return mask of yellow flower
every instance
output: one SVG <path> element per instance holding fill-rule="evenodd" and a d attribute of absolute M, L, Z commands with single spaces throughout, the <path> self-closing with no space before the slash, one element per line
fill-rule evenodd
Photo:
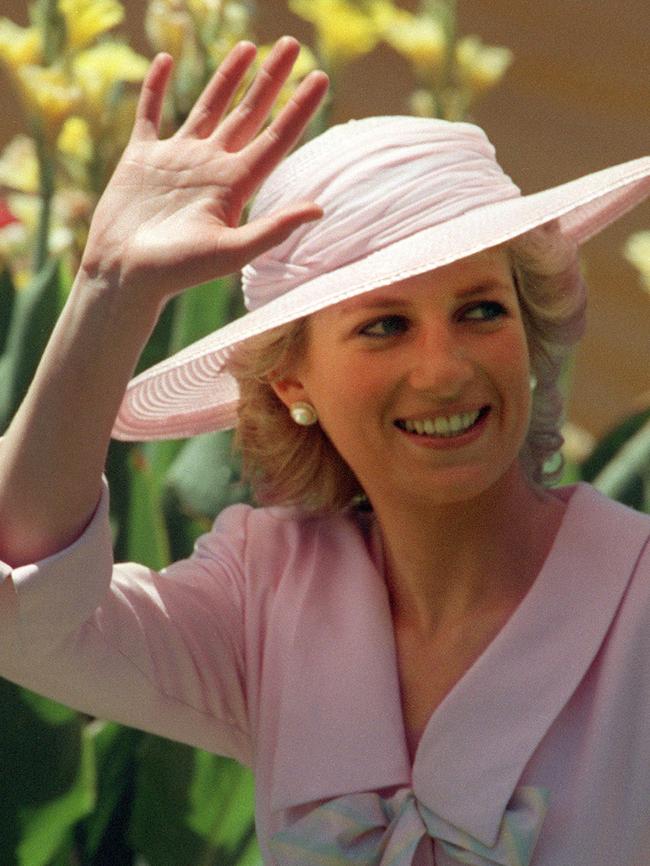
<path fill-rule="evenodd" d="M 122 22 L 124 17 L 124 10 L 118 0 L 58 0 L 58 8 L 65 21 L 67 42 L 68 47 L 74 51 L 87 47 L 99 36 Z"/>
<path fill-rule="evenodd" d="M 67 117 L 71 115 L 80 103 L 82 94 L 79 86 L 66 75 L 62 69 L 53 66 L 46 68 L 28 65 L 18 69 L 17 74 L 24 98 L 29 110 L 44 120 L 44 132 L 49 136 L 55 135 Z"/>
<path fill-rule="evenodd" d="M 135 52 L 125 44 L 113 41 L 105 41 L 80 53 L 74 58 L 73 65 L 74 76 L 83 93 L 86 108 L 91 115 L 100 118 L 107 108 L 107 98 L 112 87 L 119 82 L 137 82 L 142 80 L 149 66 L 149 61 Z"/>
<path fill-rule="evenodd" d="M 20 66 L 38 64 L 42 59 L 42 39 L 40 31 L 34 27 L 21 27 L 9 19 L 2 17 L 0 21 L 0 57 L 8 67 L 15 70 Z"/>
<path fill-rule="evenodd" d="M 434 95 L 430 90 L 421 89 L 417 89 L 409 96 L 409 104 L 411 112 L 416 116 L 425 117 L 434 117 L 436 113 L 436 103 Z"/>
<path fill-rule="evenodd" d="M 430 77 L 436 73 L 444 60 L 447 48 L 446 34 L 441 22 L 432 16 L 424 14 L 416 15 L 395 6 L 388 0 L 375 0 L 369 8 L 378 30 L 385 41 L 411 62 L 416 71 Z"/>
<path fill-rule="evenodd" d="M 187 0 L 188 6 L 191 12 L 199 22 L 210 20 L 214 17 L 221 16 L 224 10 L 224 5 L 242 5 L 240 4 L 228 4 L 227 0 Z"/>
<path fill-rule="evenodd" d="M 212 66 L 215 70 L 227 54 L 238 41 L 251 38 L 251 30 L 250 13 L 246 6 L 238 2 L 226 2 L 223 6 L 220 18 L 216 22 L 217 26 L 209 27 L 203 24 L 201 29 L 202 43 L 207 50 Z"/>
<path fill-rule="evenodd" d="M 148 40 L 155 51 L 165 51 L 172 55 L 176 62 L 181 57 L 187 45 L 193 38 L 193 24 L 184 2 L 180 0 L 152 0 L 148 4 L 145 16 L 145 30 Z"/>
<path fill-rule="evenodd" d="M 329 66 L 345 63 L 372 50 L 378 42 L 379 35 L 376 25 L 371 15 L 366 14 L 346 0 L 289 0 L 289 7 L 292 12 L 314 24 L 317 32 L 319 52 L 324 62 Z"/>
<path fill-rule="evenodd" d="M 460 77 L 472 91 L 478 92 L 486 90 L 497 84 L 501 79 L 513 60 L 512 52 L 508 48 L 497 46 L 485 46 L 478 36 L 468 36 L 461 39 L 456 46 L 456 62 Z"/>
<path fill-rule="evenodd" d="M 19 134 L 8 143 L 0 155 L 0 186 L 26 193 L 37 193 L 39 188 L 39 172 L 35 144 L 33 139 L 23 134 Z"/>
<path fill-rule="evenodd" d="M 638 269 L 645 288 L 650 292 L 650 230 L 646 230 L 635 233 L 628 238 L 624 248 L 624 255 L 631 264 Z"/>
<path fill-rule="evenodd" d="M 89 162 L 93 154 L 93 143 L 88 124 L 84 118 L 77 116 L 72 116 L 66 120 L 60 133 L 57 140 L 57 147 L 63 154 L 84 163 Z"/>

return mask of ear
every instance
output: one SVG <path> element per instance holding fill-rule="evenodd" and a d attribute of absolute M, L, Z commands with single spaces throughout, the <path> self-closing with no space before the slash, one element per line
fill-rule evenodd
<path fill-rule="evenodd" d="M 276 395 L 288 409 L 293 403 L 301 401 L 309 401 L 306 391 L 302 383 L 297 379 L 289 377 L 269 382 Z"/>

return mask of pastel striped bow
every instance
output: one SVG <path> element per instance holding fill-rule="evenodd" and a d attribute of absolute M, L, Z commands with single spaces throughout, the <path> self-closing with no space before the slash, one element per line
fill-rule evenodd
<path fill-rule="evenodd" d="M 454 862 L 476 866 L 529 866 L 548 806 L 548 789 L 522 785 L 516 789 L 509 803 L 501 823 L 499 835 L 494 846 L 489 847 L 440 818 L 419 802 L 410 788 L 402 788 L 389 798 L 382 798 L 374 792 L 357 793 L 338 797 L 317 807 L 290 826 L 273 835 L 270 844 L 271 850 L 278 863 L 284 866 L 344 866 L 410 866 L 420 842 L 427 834 L 434 839 Z"/>

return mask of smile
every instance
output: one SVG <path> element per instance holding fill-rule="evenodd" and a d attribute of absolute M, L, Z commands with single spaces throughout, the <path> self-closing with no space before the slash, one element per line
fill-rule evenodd
<path fill-rule="evenodd" d="M 432 436 L 450 438 L 466 432 L 471 428 L 489 411 L 489 407 L 485 406 L 479 410 L 455 414 L 447 416 L 438 416 L 420 419 L 400 419 L 394 422 L 402 430 L 424 436 Z"/>

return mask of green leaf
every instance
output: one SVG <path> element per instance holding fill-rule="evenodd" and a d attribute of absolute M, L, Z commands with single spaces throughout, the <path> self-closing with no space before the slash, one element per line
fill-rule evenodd
<path fill-rule="evenodd" d="M 592 483 L 614 498 L 639 510 L 644 510 L 644 496 L 642 476 L 644 459 L 642 447 L 636 458 L 630 456 L 630 449 L 623 450 L 628 442 L 633 439 L 650 420 L 650 409 L 628 417 L 602 438 L 590 456 L 581 466 L 581 475 L 583 479 Z"/>
<path fill-rule="evenodd" d="M 645 482 L 650 464 L 650 418 L 643 426 L 627 439 L 616 454 L 593 480 L 594 486 L 606 495 L 640 509 L 645 505 Z M 626 497 L 631 499 L 634 493 L 634 501 L 627 501 Z"/>
<path fill-rule="evenodd" d="M 607 464 L 628 439 L 638 431 L 650 417 L 650 408 L 625 418 L 602 437 L 588 458 L 583 463 L 581 467 L 582 478 L 587 481 L 592 481 L 604 468 Z"/>
<path fill-rule="evenodd" d="M 77 821 L 92 810 L 95 800 L 94 784 L 95 780 L 92 744 L 86 734 L 82 731 L 80 759 L 77 778 L 68 791 L 39 807 L 26 806 L 22 813 L 25 830 L 19 849 L 19 862 L 25 866 L 38 866 L 49 863 L 53 857 L 62 846 L 69 844 L 70 831 Z"/>
<path fill-rule="evenodd" d="M 141 355 L 135 373 L 145 370 L 226 323 L 230 316 L 234 287 L 233 278 L 227 277 L 196 286 L 169 301 L 163 310 L 151 336 Z"/>
<path fill-rule="evenodd" d="M 0 861 L 4 866 L 47 866 L 69 846 L 73 826 L 92 809 L 94 802 L 94 766 L 92 745 L 85 731 L 82 717 L 73 711 L 55 704 L 0 679 L 0 726 L 3 736 L 0 752 Z"/>
<path fill-rule="evenodd" d="M 163 514 L 162 489 L 159 480 L 142 448 L 134 446 L 129 455 L 130 477 L 129 500 L 126 551 L 128 560 L 144 564 L 158 571 L 170 563 L 169 542 Z"/>
<path fill-rule="evenodd" d="M 229 318 L 233 293 L 234 281 L 231 276 L 214 280 L 194 287 L 185 292 L 177 300 L 174 310 L 173 322 L 168 350 L 169 354 L 174 353 L 226 324 Z"/>
<path fill-rule="evenodd" d="M 0 273 L 0 353 L 4 352 L 9 331 L 15 299 L 16 293 L 9 269 L 5 268 Z"/>
<path fill-rule="evenodd" d="M 179 499 L 184 510 L 193 515 L 216 516 L 223 508 L 236 502 L 245 501 L 249 495 L 249 489 L 241 480 L 240 460 L 233 454 L 231 430 L 196 436 L 185 444 L 167 474 L 167 484 Z"/>
<path fill-rule="evenodd" d="M 229 759 L 224 759 L 197 749 L 194 754 L 194 776 L 189 792 L 188 826 L 205 839 L 212 848 L 221 850 L 225 856 L 225 862 L 239 862 L 239 856 L 248 846 L 254 824 L 254 778 L 250 770 Z"/>
<path fill-rule="evenodd" d="M 153 331 L 139 358 L 135 372 L 136 374 L 154 365 L 168 356 L 170 337 L 174 316 L 175 307 L 179 300 L 179 297 L 173 299 L 164 307 Z"/>
<path fill-rule="evenodd" d="M 225 866 L 260 863 L 254 836 L 253 780 L 251 772 L 233 761 L 157 737 L 147 736 L 141 751 L 130 836 L 133 847 L 152 866 L 178 866 L 182 863 L 194 866 Z"/>
<path fill-rule="evenodd" d="M 77 835 L 83 839 L 83 862 L 96 863 L 101 848 L 113 850 L 112 863 L 115 859 L 116 846 L 124 847 L 123 834 L 130 810 L 134 770 L 137 750 L 144 735 L 140 731 L 114 723 L 96 720 L 90 723 L 87 730 L 94 749 L 97 778 L 97 804 L 95 809 L 84 821 Z"/>
<path fill-rule="evenodd" d="M 11 321 L 7 335 L 2 363 L 2 376 L 0 380 L 0 430 L 4 430 L 23 398 L 32 379 L 59 312 L 59 273 L 57 260 L 50 260 L 25 288 L 16 294 Z"/>

